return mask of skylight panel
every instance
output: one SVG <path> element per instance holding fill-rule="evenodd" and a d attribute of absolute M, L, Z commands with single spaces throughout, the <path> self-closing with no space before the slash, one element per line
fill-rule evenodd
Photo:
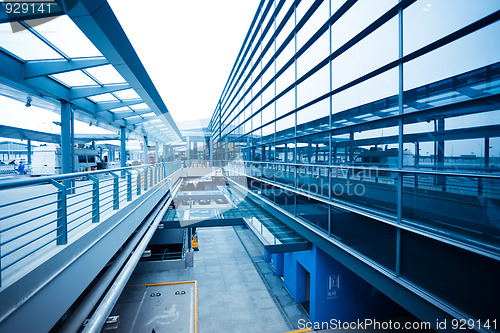
<path fill-rule="evenodd" d="M 73 71 L 69 72 L 56 74 L 52 75 L 54 77 L 70 87 L 82 86 L 89 85 L 94 85 L 97 83 L 81 71 L 77 70 L 78 71 Z"/>
<path fill-rule="evenodd" d="M 136 93 L 134 89 L 126 89 L 128 90 L 124 90 L 115 92 L 115 93 L 119 98 L 123 100 L 127 99 L 131 99 L 140 98 L 140 96 Z"/>
<path fill-rule="evenodd" d="M 67 15 L 64 15 L 49 21 L 34 28 L 55 46 L 71 58 L 82 57 L 86 57 L 103 56 L 92 43 Z M 27 21 L 27 23 L 32 25 L 29 23 L 36 20 Z"/>
<path fill-rule="evenodd" d="M 112 65 L 106 65 L 102 66 L 96 67 L 86 69 L 88 72 L 103 84 L 122 83 L 126 82 L 123 78 L 116 70 Z"/>
<path fill-rule="evenodd" d="M 10 24 L 5 23 L 0 25 L 0 46 L 15 55 L 24 60 L 57 59 L 64 59 L 56 52 L 46 44 L 30 32 L 26 30 L 18 31 L 20 32 L 13 33 Z M 17 25 L 22 28 L 17 22 L 12 24 Z"/>
<path fill-rule="evenodd" d="M 89 99 L 95 102 L 101 102 L 114 101 L 118 101 L 118 99 L 113 96 L 113 95 L 109 93 L 105 93 L 105 94 L 96 95 L 89 97 Z"/>
<path fill-rule="evenodd" d="M 145 103 L 138 103 L 140 104 L 131 105 L 130 107 L 134 110 L 139 110 L 148 108 L 148 105 Z"/>

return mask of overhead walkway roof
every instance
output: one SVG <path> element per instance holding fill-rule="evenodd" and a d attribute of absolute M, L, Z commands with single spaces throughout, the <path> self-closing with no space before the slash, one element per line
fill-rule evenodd
<path fill-rule="evenodd" d="M 14 18 L 0 15 L 0 94 L 33 105 L 60 113 L 60 101 L 69 101 L 75 110 L 75 119 L 96 125 L 112 131 L 124 127 L 129 138 L 141 139 L 146 136 L 148 140 L 163 143 L 182 140 L 182 135 L 108 3 L 104 0 L 82 0 L 78 1 L 63 1 L 64 14 L 51 21 L 27 20 L 27 15 Z M 45 12 L 44 16 L 54 15 Z"/>

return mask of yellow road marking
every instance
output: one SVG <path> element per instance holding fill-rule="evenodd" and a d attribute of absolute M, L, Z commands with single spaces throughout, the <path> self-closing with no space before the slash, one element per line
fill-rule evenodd
<path fill-rule="evenodd" d="M 300 330 L 285 332 L 286 333 L 299 333 L 308 332 L 312 332 L 312 330 L 310 329 L 302 329 L 304 330 Z"/>

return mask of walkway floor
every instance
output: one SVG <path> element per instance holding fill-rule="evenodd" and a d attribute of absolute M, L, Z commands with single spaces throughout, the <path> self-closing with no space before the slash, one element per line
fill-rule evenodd
<path fill-rule="evenodd" d="M 232 227 L 198 228 L 199 245 L 200 251 L 194 253 L 194 267 L 143 275 L 134 273 L 128 284 L 157 283 L 196 280 L 198 288 L 198 333 L 224 332 L 255 333 L 280 333 L 289 331 L 293 328 L 288 324 L 289 320 L 284 318 L 282 310 L 267 286 Z"/>

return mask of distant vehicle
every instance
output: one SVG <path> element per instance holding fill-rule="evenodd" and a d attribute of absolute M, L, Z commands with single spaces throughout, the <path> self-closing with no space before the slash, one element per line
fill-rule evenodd
<path fill-rule="evenodd" d="M 154 152 L 149 152 L 147 156 L 148 160 L 148 164 L 155 164 L 156 162 L 156 153 Z"/>
<path fill-rule="evenodd" d="M 181 205 L 190 205 L 190 200 L 188 199 L 182 199 L 181 203 L 183 204 Z"/>
<path fill-rule="evenodd" d="M 206 205 L 210 204 L 211 200 L 209 199 L 199 199 L 198 202 L 200 205 Z"/>
<path fill-rule="evenodd" d="M 42 176 L 58 174 L 62 173 L 62 161 L 61 148 L 53 146 L 41 146 L 39 147 L 35 147 L 33 151 L 32 164 L 32 169 L 31 176 Z M 102 162 L 99 157 L 96 150 L 85 148 L 74 148 L 73 164 L 75 172 L 91 171 L 95 170 L 102 169 Z"/>

